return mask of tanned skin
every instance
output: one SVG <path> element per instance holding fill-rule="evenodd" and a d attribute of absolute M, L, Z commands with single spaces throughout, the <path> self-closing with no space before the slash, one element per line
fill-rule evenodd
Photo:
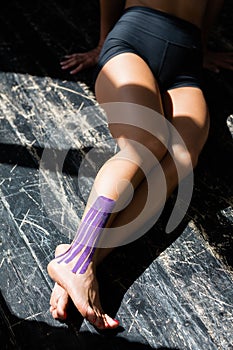
<path fill-rule="evenodd" d="M 61 62 L 61 69 L 69 70 L 71 74 L 75 74 L 84 69 L 94 66 L 97 62 L 102 45 L 107 35 L 121 15 L 123 9 L 133 6 L 144 6 L 171 14 L 192 23 L 201 29 L 203 36 L 204 57 L 205 67 L 217 72 L 222 68 L 233 70 L 233 53 L 211 53 L 205 49 L 209 31 L 215 22 L 223 4 L 223 0 L 126 0 L 100 0 L 101 18 L 99 46 L 88 52 L 84 53 L 76 53 L 66 56 L 65 60 Z M 48 266 L 48 271 L 50 276 L 56 283 L 50 299 L 52 317 L 64 320 L 67 316 L 67 304 L 70 297 L 80 313 L 94 325 L 101 329 L 118 327 L 118 322 L 103 312 L 99 299 L 98 286 L 95 271 L 97 265 L 110 253 L 111 249 L 97 249 L 86 273 L 82 275 L 77 275 L 71 272 L 73 266 L 57 264 L 55 259 Z M 160 92 L 153 76 L 143 60 L 131 54 L 123 54 L 112 59 L 104 66 L 97 79 L 96 86 L 96 93 L 97 101 L 101 103 L 116 100 L 115 91 L 113 85 L 118 86 L 124 80 L 124 98 L 129 97 L 129 101 L 147 106 L 149 101 L 146 95 L 145 87 L 151 92 L 155 110 L 162 114 L 166 104 L 162 107 Z M 200 152 L 207 139 L 209 126 L 208 110 L 201 90 L 197 88 L 183 87 L 167 91 L 166 96 L 172 104 L 173 114 L 171 118 L 173 124 L 186 143 L 193 166 L 195 166 Z M 171 194 L 178 184 L 174 163 L 168 154 L 160 161 L 167 183 L 167 196 Z M 114 221 L 115 227 L 121 227 L 128 219 L 134 210 L 129 207 L 120 213 Z M 174 156 L 184 169 L 188 158 L 184 151 L 173 146 Z M 143 181 L 138 188 L 134 199 L 140 208 L 140 199 L 145 191 L 145 184 Z M 127 82 L 132 82 L 139 87 L 139 94 L 135 95 Z M 68 245 L 60 245 L 56 251 L 56 255 L 62 253 L 67 250 Z M 185 124 L 179 116 L 187 116 Z M 118 130 L 111 130 L 114 137 Z M 116 174 L 119 168 L 111 170 Z M 113 74 L 117 69 L 120 74 Z M 156 169 L 153 175 L 156 180 Z M 158 210 L 155 203 L 154 211 Z"/>

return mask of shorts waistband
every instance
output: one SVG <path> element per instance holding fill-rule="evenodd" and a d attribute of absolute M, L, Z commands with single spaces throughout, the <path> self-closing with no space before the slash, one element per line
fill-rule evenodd
<path fill-rule="evenodd" d="M 191 32 L 195 35 L 200 36 L 201 34 L 201 29 L 196 25 L 188 21 L 171 14 L 159 10 L 144 6 L 131 6 L 124 9 L 124 13 L 126 13 L 131 11 L 135 11 L 139 12 L 144 13 L 154 14 L 162 18 L 166 18 L 170 23 L 177 25 L 181 28 L 185 29 Z"/>

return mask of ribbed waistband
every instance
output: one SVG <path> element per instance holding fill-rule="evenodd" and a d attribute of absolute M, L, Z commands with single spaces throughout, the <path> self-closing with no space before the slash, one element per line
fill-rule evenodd
<path fill-rule="evenodd" d="M 132 11 L 134 11 L 149 14 L 153 14 L 161 18 L 166 18 L 166 20 L 170 23 L 174 25 L 179 26 L 179 28 L 184 29 L 196 36 L 200 38 L 201 33 L 201 29 L 199 27 L 192 23 L 188 21 L 168 13 L 155 9 L 143 6 L 132 6 L 125 9 L 124 12 L 125 13 Z"/>

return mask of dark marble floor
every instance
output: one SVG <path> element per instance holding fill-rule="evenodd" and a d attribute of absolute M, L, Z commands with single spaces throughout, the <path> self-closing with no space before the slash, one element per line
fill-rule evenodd
<path fill-rule="evenodd" d="M 0 275 L 1 283 L 0 306 L 0 336 L 2 349 L 92 349 L 136 349 L 218 350 L 233 349 L 232 325 L 233 313 L 232 270 L 232 181 L 233 129 L 232 118 L 233 104 L 232 73 L 223 71 L 218 75 L 204 71 L 206 96 L 211 114 L 211 126 L 210 135 L 195 172 L 195 185 L 191 204 L 183 221 L 171 235 L 164 233 L 168 217 L 174 204 L 175 194 L 169 201 L 160 219 L 148 233 L 133 243 L 120 247 L 100 267 L 98 273 L 101 297 L 105 309 L 120 320 L 122 326 L 115 332 L 99 332 L 87 323 L 70 306 L 70 318 L 66 325 L 52 319 L 49 312 L 49 298 L 53 284 L 46 272 L 46 266 L 52 257 L 57 244 L 71 239 L 80 220 L 96 168 L 87 156 L 94 147 L 97 163 L 102 157 L 104 144 L 110 155 L 114 147 L 105 125 L 104 117 L 96 104 L 93 94 L 92 71 L 84 72 L 74 77 L 60 70 L 59 61 L 64 54 L 93 47 L 98 39 L 98 1 L 88 0 L 84 4 L 73 0 L 25 1 L 9 0 L 2 8 L 0 14 L 0 36 L 2 44 L 0 48 L 0 212 Z M 213 31 L 210 44 L 215 48 L 232 49 L 231 1 L 227 1 L 218 24 Z M 87 176 L 78 176 L 78 170 L 85 159 L 92 170 Z M 54 162 L 55 157 L 63 160 L 63 169 Z M 95 124 L 100 125 L 93 129 L 93 115 Z"/>

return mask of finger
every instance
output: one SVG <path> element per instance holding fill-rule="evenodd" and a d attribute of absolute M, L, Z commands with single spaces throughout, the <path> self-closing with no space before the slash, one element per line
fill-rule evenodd
<path fill-rule="evenodd" d="M 97 56 L 95 52 L 88 52 L 86 53 L 82 53 L 66 56 L 65 55 L 66 60 L 63 60 L 59 63 L 64 64 L 66 64 L 68 62 L 72 62 L 72 61 L 76 62 L 83 61 L 92 60 L 96 59 L 96 55 Z"/>
<path fill-rule="evenodd" d="M 223 52 L 218 54 L 220 55 L 218 56 L 229 57 L 233 57 L 233 52 Z"/>
<path fill-rule="evenodd" d="M 84 70 L 84 64 L 82 63 L 78 65 L 79 66 L 74 69 L 75 70 L 70 71 L 70 74 L 76 74 L 82 70 L 83 68 Z"/>
<path fill-rule="evenodd" d="M 232 64 L 233 62 L 233 57 L 225 57 L 219 62 L 224 62 Z"/>
<path fill-rule="evenodd" d="M 75 66 L 79 65 L 81 63 L 79 62 L 69 62 L 69 63 L 62 65 L 61 64 L 61 69 L 69 69 L 74 67 Z"/>
<path fill-rule="evenodd" d="M 233 65 L 233 61 L 231 60 L 222 60 L 224 59 L 220 60 L 221 59 L 217 60 L 216 60 L 213 65 L 219 68 L 227 69 L 232 70 Z"/>
<path fill-rule="evenodd" d="M 77 63 L 84 60 L 86 58 L 82 58 L 84 57 L 80 55 L 79 56 L 68 58 L 70 59 L 65 60 L 60 62 L 61 65 L 66 65 L 72 63 L 76 64 Z"/>
<path fill-rule="evenodd" d="M 74 58 L 79 55 L 79 53 L 75 53 L 73 54 L 69 54 L 64 56 L 64 58 Z"/>
<path fill-rule="evenodd" d="M 70 61 L 71 60 L 67 60 L 65 61 L 61 61 L 60 64 L 62 66 L 67 65 Z"/>
<path fill-rule="evenodd" d="M 233 65 L 226 62 L 227 63 L 221 62 L 223 63 L 219 64 L 219 67 L 225 69 L 229 70 L 233 70 Z"/>
<path fill-rule="evenodd" d="M 204 66 L 204 68 L 210 71 L 217 73 L 219 72 L 219 69 L 214 65 L 209 63 L 205 63 Z"/>
<path fill-rule="evenodd" d="M 229 64 L 233 63 L 233 58 L 229 57 L 219 57 L 213 61 L 216 65 L 220 65 L 222 63 L 231 63 Z"/>
<path fill-rule="evenodd" d="M 71 59 L 63 62 L 61 62 L 61 65 L 62 67 L 67 66 L 71 66 L 79 63 L 81 61 L 77 59 Z"/>
<path fill-rule="evenodd" d="M 89 56 L 90 53 L 88 52 L 84 52 L 86 53 L 78 53 L 64 56 L 65 60 L 62 61 L 73 60 L 79 60 L 80 58 L 84 58 Z"/>

